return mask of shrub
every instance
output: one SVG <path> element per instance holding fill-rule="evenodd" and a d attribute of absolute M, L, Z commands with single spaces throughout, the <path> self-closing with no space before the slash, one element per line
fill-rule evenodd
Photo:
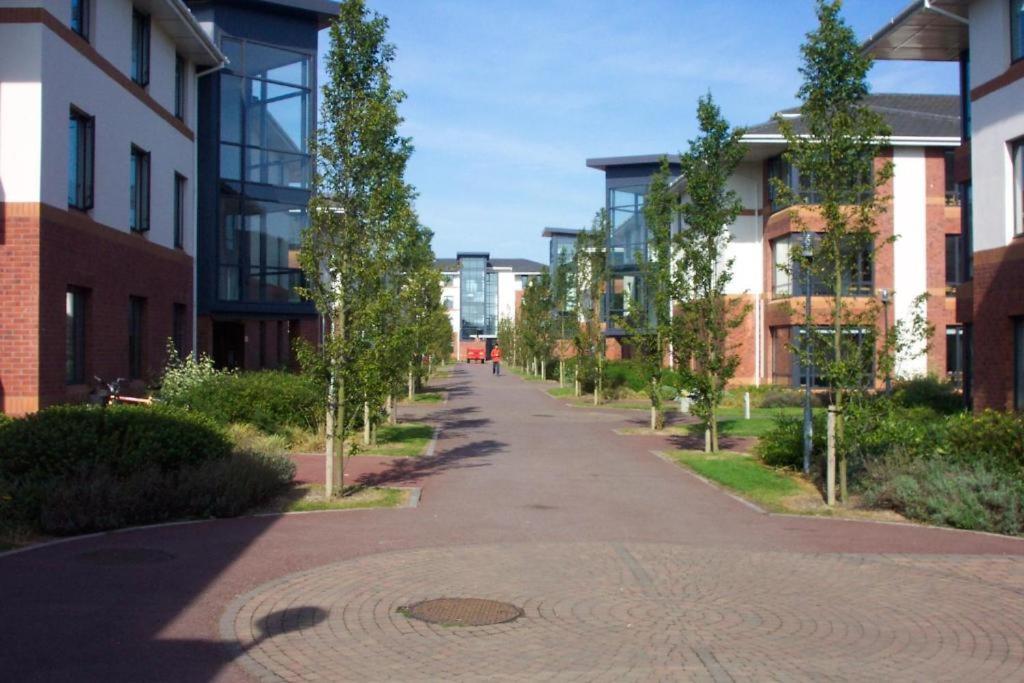
<path fill-rule="evenodd" d="M 766 464 L 773 467 L 785 467 L 795 469 L 801 469 L 803 465 L 803 418 L 779 414 L 774 419 L 774 426 L 754 445 L 754 453 Z M 813 416 L 812 457 L 820 457 L 825 448 L 825 417 L 819 413 Z"/>
<path fill-rule="evenodd" d="M 41 532 L 56 534 L 75 534 L 187 518 L 222 517 L 236 516 L 263 502 L 286 486 L 294 476 L 295 465 L 288 459 L 281 456 L 240 451 L 228 457 L 188 466 L 170 473 L 152 465 L 119 477 L 109 467 L 83 468 L 66 478 L 37 485 L 33 496 L 39 503 L 33 522 Z"/>
<path fill-rule="evenodd" d="M 942 414 L 952 414 L 964 411 L 964 401 L 962 396 L 951 382 L 940 381 L 935 375 L 902 381 L 896 384 L 893 394 L 893 399 L 895 403 L 904 407 L 920 407 L 927 408 Z"/>
<path fill-rule="evenodd" d="M 911 459 L 898 456 L 891 456 L 869 465 L 864 500 L 871 505 L 893 509 L 910 518 L 925 522 L 959 528 L 1019 535 L 1024 529 L 1024 488 L 1016 478 L 990 469 L 979 463 L 968 465 L 947 462 L 937 458 Z"/>
<path fill-rule="evenodd" d="M 987 410 L 979 414 L 961 414 L 946 418 L 944 438 L 937 451 L 946 458 L 962 464 L 983 463 L 988 467 L 1019 476 L 1024 474 L 1024 413 L 1006 413 Z"/>
<path fill-rule="evenodd" d="M 46 479 L 66 476 L 82 467 L 103 465 L 116 475 L 123 475 L 150 466 L 165 470 L 227 457 L 232 448 L 222 429 L 205 417 L 167 406 L 140 407 L 134 406 L 113 406 L 106 408 L 78 405 L 51 407 L 12 422 L 0 431 L 0 479 L 16 483 L 23 479 Z"/>
<path fill-rule="evenodd" d="M 0 413 L 0 430 L 6 425 L 12 423 L 12 418 L 4 413 Z"/>
<path fill-rule="evenodd" d="M 264 455 L 280 455 L 288 452 L 290 445 L 290 439 L 288 435 L 272 434 L 267 434 L 252 425 L 241 423 L 235 423 L 228 426 L 227 434 L 236 449 Z"/>
<path fill-rule="evenodd" d="M 322 423 L 324 410 L 322 402 L 323 394 L 318 383 L 307 375 L 276 371 L 261 371 L 245 373 L 222 373 L 178 392 L 168 402 L 206 415 L 220 424 L 241 423 L 251 424 L 268 433 L 284 433 L 289 426 L 313 430 Z"/>
<path fill-rule="evenodd" d="M 195 359 L 191 355 L 181 358 L 173 345 L 173 341 L 169 341 L 167 350 L 168 362 L 160 383 L 159 395 L 160 399 L 169 404 L 182 404 L 186 397 L 202 391 L 204 387 L 224 375 L 231 374 L 231 371 L 218 370 L 215 366 L 213 359 L 204 354 Z"/>

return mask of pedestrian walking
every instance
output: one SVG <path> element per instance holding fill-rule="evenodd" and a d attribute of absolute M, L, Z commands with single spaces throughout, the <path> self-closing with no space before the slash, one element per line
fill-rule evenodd
<path fill-rule="evenodd" d="M 496 344 L 493 348 L 491 352 L 492 366 L 492 374 L 500 376 L 500 371 L 501 351 L 500 347 Z"/>

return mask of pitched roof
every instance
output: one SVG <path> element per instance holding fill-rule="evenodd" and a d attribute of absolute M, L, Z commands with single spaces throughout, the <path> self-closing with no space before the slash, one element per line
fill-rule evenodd
<path fill-rule="evenodd" d="M 882 115 L 892 130 L 893 137 L 950 138 L 959 138 L 961 134 L 960 113 L 960 99 L 958 95 L 896 94 L 870 94 L 865 99 L 866 106 Z M 772 120 L 747 128 L 746 135 L 779 135 L 777 121 Z M 791 121 L 797 133 L 805 133 L 806 129 L 799 117 L 800 107 L 795 107 L 779 111 L 779 115 Z"/>

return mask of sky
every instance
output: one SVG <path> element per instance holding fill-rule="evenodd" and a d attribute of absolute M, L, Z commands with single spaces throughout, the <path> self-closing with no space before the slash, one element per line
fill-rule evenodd
<path fill-rule="evenodd" d="M 545 226 L 585 228 L 604 203 L 603 173 L 586 167 L 587 158 L 640 154 L 679 153 L 696 133 L 696 101 L 710 91 L 732 125 L 751 125 L 768 120 L 775 111 L 797 104 L 799 46 L 815 24 L 812 0 L 634 0 L 630 2 L 598 0 L 366 0 L 369 7 L 390 20 L 389 41 L 398 49 L 392 72 L 395 87 L 405 91 L 402 133 L 412 138 L 415 148 L 406 177 L 418 190 L 417 210 L 423 224 L 433 229 L 435 254 L 452 258 L 458 251 L 485 251 L 497 258 L 530 258 L 547 263 L 548 243 L 540 236 Z M 879 62 L 870 77 L 873 92 L 957 93 L 956 64 Z M 862 41 L 906 7 L 908 0 L 846 0 L 843 14 Z"/>

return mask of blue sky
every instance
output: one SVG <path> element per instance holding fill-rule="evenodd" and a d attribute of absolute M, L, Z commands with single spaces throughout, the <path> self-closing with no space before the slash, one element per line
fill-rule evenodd
<path fill-rule="evenodd" d="M 680 152 L 694 135 L 696 98 L 710 90 L 733 125 L 757 124 L 796 102 L 800 43 L 815 23 L 812 0 L 640 0 L 630 3 L 595 0 L 368 0 L 369 6 L 390 20 L 389 40 L 397 46 L 393 80 L 409 96 L 402 109 L 405 134 L 412 137 L 416 148 L 407 175 L 419 192 L 417 206 L 422 222 L 435 231 L 434 248 L 438 256 L 453 256 L 458 251 L 489 251 L 494 257 L 525 257 L 547 262 L 547 241 L 539 236 L 545 226 L 583 227 L 603 204 L 603 175 L 584 164 L 589 157 Z M 878 63 L 871 74 L 874 92 L 956 93 L 956 66 L 947 64 Z M 861 40 L 867 37 L 905 7 L 907 0 L 847 0 L 843 12 Z"/>

